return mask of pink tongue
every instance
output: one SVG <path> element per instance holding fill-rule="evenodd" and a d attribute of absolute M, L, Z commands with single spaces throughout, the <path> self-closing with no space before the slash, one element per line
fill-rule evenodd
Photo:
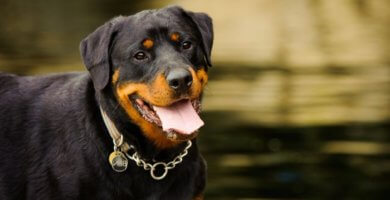
<path fill-rule="evenodd" d="M 163 130 L 166 131 L 173 130 L 180 133 L 185 134 L 190 134 L 194 132 L 204 125 L 204 122 L 200 118 L 189 100 L 181 101 L 172 105 L 168 107 L 161 107 L 153 106 L 162 123 Z"/>

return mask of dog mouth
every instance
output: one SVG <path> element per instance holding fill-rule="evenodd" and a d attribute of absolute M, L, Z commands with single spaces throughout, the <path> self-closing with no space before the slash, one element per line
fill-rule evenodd
<path fill-rule="evenodd" d="M 163 129 L 164 132 L 167 133 L 168 138 L 173 139 L 177 139 L 177 136 L 184 136 L 184 137 L 192 135 L 197 132 L 200 127 L 204 125 L 198 114 L 201 112 L 201 103 L 199 98 L 191 100 L 189 99 L 182 99 L 175 102 L 167 106 L 162 107 L 153 105 L 141 97 L 137 95 L 133 95 L 129 97 L 137 110 L 145 120 Z"/>

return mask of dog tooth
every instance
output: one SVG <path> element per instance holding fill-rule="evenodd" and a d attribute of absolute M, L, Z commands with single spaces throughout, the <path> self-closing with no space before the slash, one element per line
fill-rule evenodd
<path fill-rule="evenodd" d="M 177 137 L 176 133 L 175 133 L 172 131 L 168 132 L 168 136 L 167 134 L 168 139 L 173 140 L 175 140 Z"/>
<path fill-rule="evenodd" d="M 150 112 L 150 110 L 148 106 L 147 105 L 143 105 L 142 107 L 145 111 Z"/>
<path fill-rule="evenodd" d="M 140 99 L 136 99 L 136 103 L 142 106 L 144 105 L 144 102 Z"/>

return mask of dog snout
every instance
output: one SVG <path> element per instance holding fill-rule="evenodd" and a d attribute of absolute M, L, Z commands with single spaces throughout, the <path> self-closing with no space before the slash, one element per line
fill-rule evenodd
<path fill-rule="evenodd" d="M 170 69 L 166 76 L 166 79 L 168 83 L 169 87 L 170 87 L 177 92 L 182 93 L 186 93 L 191 86 L 193 81 L 193 78 L 189 70 L 182 68 L 177 67 L 177 68 Z"/>

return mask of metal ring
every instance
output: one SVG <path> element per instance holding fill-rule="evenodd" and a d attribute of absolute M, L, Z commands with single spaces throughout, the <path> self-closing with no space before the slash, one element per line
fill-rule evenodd
<path fill-rule="evenodd" d="M 151 168 L 150 173 L 151 177 L 156 180 L 160 180 L 164 178 L 166 177 L 164 176 L 166 176 L 168 172 L 167 165 L 165 163 L 161 162 L 156 162 L 158 163 L 153 164 Z M 162 175 L 158 176 L 157 176 L 154 174 L 155 170 L 158 165 L 163 165 L 164 167 L 164 173 Z"/>

